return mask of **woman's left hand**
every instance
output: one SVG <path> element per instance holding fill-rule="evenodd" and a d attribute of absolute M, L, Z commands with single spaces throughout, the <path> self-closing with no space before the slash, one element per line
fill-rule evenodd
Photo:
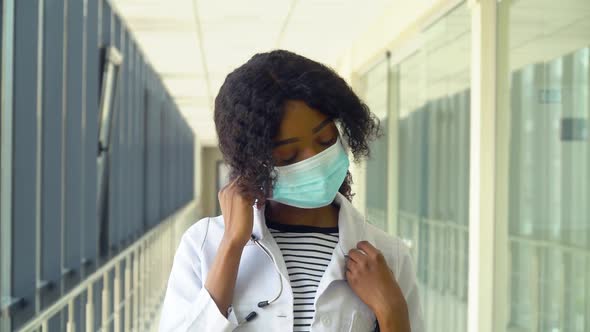
<path fill-rule="evenodd" d="M 409 332 L 410 328 L 407 304 L 400 288 L 382 253 L 367 241 L 362 241 L 357 244 L 357 248 L 351 249 L 348 254 L 348 258 L 346 264 L 346 277 L 349 284 L 352 289 L 359 297 L 376 315 L 379 325 L 381 331 Z"/>

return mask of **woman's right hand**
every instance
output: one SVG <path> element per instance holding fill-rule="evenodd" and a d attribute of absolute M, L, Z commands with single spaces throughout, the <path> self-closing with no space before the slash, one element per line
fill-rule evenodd
<path fill-rule="evenodd" d="M 251 237 L 253 226 L 253 212 L 254 198 L 243 194 L 240 189 L 238 184 L 239 178 L 237 178 L 221 189 L 218 194 L 218 198 L 224 220 L 224 225 L 225 229 L 224 236 L 224 241 L 228 241 L 232 244 L 244 247 Z"/>

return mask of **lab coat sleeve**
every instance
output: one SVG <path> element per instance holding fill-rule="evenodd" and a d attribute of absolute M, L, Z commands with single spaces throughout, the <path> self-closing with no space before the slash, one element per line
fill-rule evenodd
<path fill-rule="evenodd" d="M 187 235 L 191 230 L 190 228 L 183 236 L 175 255 L 161 312 L 159 331 L 163 332 L 174 331 L 186 332 L 190 331 L 207 332 L 224 332 L 233 331 L 238 325 L 234 315 L 230 315 L 230 319 L 222 315 L 210 294 L 203 286 L 204 281 L 201 275 L 200 262 L 198 251 L 201 243 L 196 243 Z"/>
<path fill-rule="evenodd" d="M 398 273 L 397 280 L 401 290 L 404 294 L 408 308 L 411 327 L 411 332 L 425 332 L 425 326 L 419 295 L 417 281 L 413 261 L 409 249 L 402 241 L 398 241 L 397 260 L 397 264 L 396 269 Z"/>

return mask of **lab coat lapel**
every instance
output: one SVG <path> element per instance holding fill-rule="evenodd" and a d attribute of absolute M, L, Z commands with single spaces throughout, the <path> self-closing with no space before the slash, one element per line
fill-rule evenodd
<path fill-rule="evenodd" d="M 283 279 L 283 283 L 286 285 L 290 285 L 290 281 L 285 263 L 281 252 L 276 242 L 270 233 L 266 224 L 264 212 L 264 206 L 259 209 L 255 206 L 253 208 L 254 214 L 252 235 L 259 241 L 259 243 L 267 249 L 272 257 L 274 263 L 277 267 Z M 256 245 L 251 239 L 246 245 Z M 284 286 L 289 290 L 291 286 Z"/>
<path fill-rule="evenodd" d="M 253 206 L 253 212 L 254 216 L 253 223 L 253 228 L 252 233 L 258 240 L 262 240 L 265 236 L 267 232 L 267 228 L 265 223 L 264 210 L 264 206 L 260 208 L 260 209 L 255 206 Z M 253 244 L 250 240 L 249 244 Z"/>
<path fill-rule="evenodd" d="M 346 264 L 345 257 L 351 249 L 356 247 L 357 243 L 365 237 L 364 226 L 365 228 L 364 218 L 352 205 L 350 201 L 339 192 L 335 198 L 335 202 L 339 207 L 339 215 L 338 219 L 339 233 L 339 241 L 334 251 L 330 262 L 320 281 L 317 291 L 315 300 L 317 301 L 321 295 L 329 286 L 332 282 L 346 279 Z"/>
<path fill-rule="evenodd" d="M 330 262 L 320 281 L 316 294 L 316 301 L 333 281 L 342 280 L 346 279 L 345 275 L 346 267 L 345 257 L 351 249 L 356 247 L 357 243 L 365 237 L 365 221 L 363 216 L 353 207 L 351 202 L 346 197 L 338 192 L 334 201 L 339 207 L 338 225 L 339 229 L 339 241 L 334 251 Z M 264 207 L 260 208 L 253 207 L 254 211 L 253 230 L 253 234 L 270 252 L 282 275 L 284 280 L 288 285 L 290 283 L 285 263 L 279 248 L 270 233 L 266 224 L 264 213 Z M 255 245 L 250 240 L 248 244 Z"/>

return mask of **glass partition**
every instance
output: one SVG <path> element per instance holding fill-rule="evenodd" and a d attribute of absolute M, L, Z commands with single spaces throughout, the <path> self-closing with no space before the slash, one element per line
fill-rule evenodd
<path fill-rule="evenodd" d="M 365 197 L 366 215 L 367 221 L 388 232 L 387 202 L 388 198 L 388 150 L 387 146 L 388 142 L 388 90 L 389 86 L 388 73 L 388 62 L 386 57 L 359 79 L 360 90 L 363 95 L 363 99 L 373 113 L 379 118 L 381 131 L 383 135 L 370 144 L 371 154 L 366 163 L 366 172 L 365 185 L 367 189 Z"/>
<path fill-rule="evenodd" d="M 590 331 L 590 148 L 589 126 L 590 110 L 590 0 L 521 0 L 500 2 L 498 13 L 498 118 L 497 151 L 499 158 L 497 183 L 501 191 L 497 197 L 496 254 L 499 283 L 496 310 L 506 310 L 505 317 L 498 322 L 497 331 Z"/>
<path fill-rule="evenodd" d="M 397 87 L 392 106 L 398 119 L 398 228 L 397 233 L 409 244 L 416 263 L 424 313 L 428 331 L 466 331 L 467 321 L 467 306 L 469 173 L 469 147 L 471 20 L 470 12 L 466 4 L 461 4 L 421 32 L 418 37 L 418 48 L 408 57 L 391 67 L 391 76 Z"/>

